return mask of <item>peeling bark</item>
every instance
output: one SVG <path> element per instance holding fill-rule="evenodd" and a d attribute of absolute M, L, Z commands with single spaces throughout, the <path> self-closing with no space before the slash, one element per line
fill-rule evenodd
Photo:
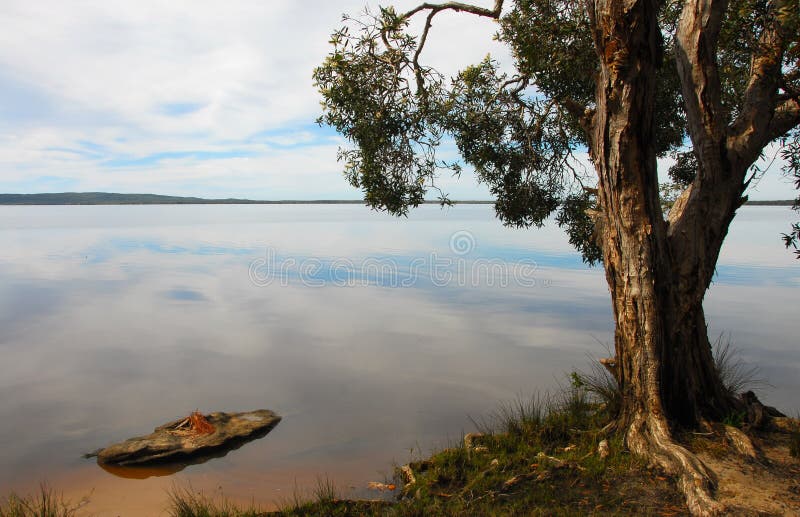
<path fill-rule="evenodd" d="M 595 0 L 589 10 L 595 44 L 601 66 L 596 95 L 597 107 L 594 115 L 591 154 L 598 176 L 599 227 L 602 234 L 604 264 L 616 321 L 614 370 L 622 392 L 621 429 L 626 429 L 626 440 L 629 448 L 675 476 L 693 515 L 714 515 L 722 512 L 722 506 L 713 499 L 714 477 L 696 456 L 674 442 L 669 423 L 676 420 L 695 425 L 707 414 L 709 405 L 723 411 L 727 400 L 715 370 L 702 310 L 702 292 L 684 301 L 680 287 L 689 285 L 675 282 L 677 275 L 686 273 L 674 265 L 668 229 L 659 203 L 656 157 L 652 143 L 656 67 L 661 63 L 661 36 L 657 22 L 658 2 L 651 0 L 626 1 Z M 707 120 L 705 131 L 717 132 L 714 120 Z"/>
<path fill-rule="evenodd" d="M 700 166 L 695 181 L 679 198 L 669 215 L 669 247 L 676 267 L 675 278 L 685 314 L 699 307 L 712 278 L 722 244 L 735 213 L 745 200 L 743 194 L 748 184 L 746 177 L 748 170 L 769 142 L 784 135 L 800 122 L 800 106 L 795 100 L 779 98 L 778 91 L 781 81 L 780 64 L 783 58 L 789 29 L 781 25 L 781 16 L 770 16 L 771 21 L 759 37 L 758 51 L 752 60 L 750 76 L 739 115 L 731 122 L 721 103 L 721 87 L 716 57 L 718 36 L 727 5 L 727 0 L 686 0 L 681 14 L 676 35 L 676 60 L 686 111 L 689 134 Z M 787 0 L 775 0 L 767 4 L 774 14 L 784 7 Z"/>

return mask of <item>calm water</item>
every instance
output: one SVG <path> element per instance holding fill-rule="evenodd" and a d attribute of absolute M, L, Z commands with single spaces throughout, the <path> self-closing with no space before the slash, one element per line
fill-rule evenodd
<path fill-rule="evenodd" d="M 318 476 L 331 476 L 347 495 L 363 495 L 367 481 L 380 480 L 392 467 L 473 430 L 469 417 L 481 418 L 506 399 L 556 388 L 569 370 L 586 367 L 588 354 L 601 357 L 612 335 L 610 304 L 602 270 L 585 268 L 556 227 L 527 231 L 505 229 L 494 219 L 491 206 L 421 207 L 405 221 L 354 206 L 115 206 L 111 207 L 0 207 L 0 495 L 12 489 L 27 492 L 44 480 L 73 499 L 91 494 L 87 510 L 97 515 L 158 515 L 173 483 L 267 505 L 313 485 Z M 746 207 L 735 220 L 706 303 L 711 336 L 730 332 L 745 361 L 758 366 L 771 387 L 760 390 L 763 399 L 792 413 L 800 412 L 800 353 L 796 341 L 800 263 L 783 249 L 779 237 L 796 215 L 786 207 Z M 268 436 L 220 458 L 170 476 L 133 480 L 111 475 L 80 454 L 149 430 L 198 407 L 202 411 L 272 408 L 285 418 Z"/>

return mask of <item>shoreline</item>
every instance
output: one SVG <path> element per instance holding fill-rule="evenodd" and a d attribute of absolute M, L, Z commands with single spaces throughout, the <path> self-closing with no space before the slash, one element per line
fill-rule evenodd
<path fill-rule="evenodd" d="M 63 192 L 61 193 L 12 194 L 0 194 L 0 206 L 78 206 L 143 205 L 361 205 L 368 206 L 363 199 L 323 199 L 295 200 L 291 199 L 277 200 L 256 200 L 233 198 L 207 198 L 146 194 L 131 194 L 96 192 Z M 750 206 L 794 206 L 795 200 L 749 200 L 743 205 Z M 444 204 L 459 205 L 485 205 L 494 204 L 494 200 L 451 200 Z M 425 200 L 420 204 L 429 205 L 443 205 L 440 200 Z"/>

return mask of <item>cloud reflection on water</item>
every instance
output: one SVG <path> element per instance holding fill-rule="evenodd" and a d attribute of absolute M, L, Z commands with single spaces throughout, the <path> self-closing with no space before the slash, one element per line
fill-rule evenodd
<path fill-rule="evenodd" d="M 559 387 L 565 372 L 586 366 L 586 353 L 605 354 L 598 342 L 611 342 L 613 325 L 603 270 L 586 268 L 556 228 L 527 232 L 502 229 L 487 206 L 457 207 L 445 213 L 425 206 L 407 221 L 397 221 L 359 207 L 232 206 L 228 207 L 53 207 L 21 207 L 0 225 L 4 248 L 0 255 L 0 393 L 0 484 L 28 485 L 80 467 L 79 454 L 141 432 L 193 409 L 236 411 L 267 407 L 285 417 L 268 437 L 220 460 L 187 469 L 178 476 L 192 481 L 241 479 L 243 471 L 264 486 L 280 486 L 301 469 L 334 475 L 356 460 L 363 471 L 344 475 L 360 484 L 393 459 L 406 460 L 410 448 L 442 445 L 471 427 L 468 416 L 479 418 L 496 408 L 498 401 Z M 769 234 L 782 231 L 784 214 L 773 209 L 771 218 L 745 208 L 740 215 L 745 236 L 734 226 L 706 304 L 711 333 L 731 332 L 745 359 L 759 365 L 775 388 L 764 393 L 768 402 L 796 412 L 800 354 L 794 342 L 795 291 L 800 275 L 794 262 L 778 245 L 768 248 Z M 297 282 L 257 287 L 248 276 L 249 265 L 270 247 L 282 257 L 361 260 L 368 257 L 391 258 L 401 267 L 432 252 L 447 255 L 450 235 L 465 229 L 476 237 L 476 246 L 467 259 L 494 258 L 510 263 L 527 258 L 537 262 L 536 278 L 549 280 L 545 286 L 435 285 L 423 276 L 411 288 L 396 289 L 371 279 L 355 288 L 339 288 L 329 279 L 324 288 L 310 289 Z M 226 493 L 235 496 L 249 482 L 236 480 Z"/>

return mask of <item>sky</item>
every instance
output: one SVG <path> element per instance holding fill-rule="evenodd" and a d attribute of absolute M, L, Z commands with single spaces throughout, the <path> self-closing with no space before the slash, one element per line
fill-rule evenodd
<path fill-rule="evenodd" d="M 358 199 L 362 195 L 345 181 L 336 158 L 337 147 L 347 143 L 331 129 L 317 126 L 314 120 L 321 114 L 320 101 L 310 74 L 329 52 L 329 36 L 340 24 L 342 13 L 357 14 L 373 2 L 314 0 L 232 0 L 222 1 L 84 0 L 4 0 L 0 5 L 0 193 L 95 191 L 260 199 Z M 447 76 L 481 59 L 488 53 L 507 65 L 511 62 L 506 49 L 491 38 L 497 28 L 491 20 L 455 13 L 441 13 L 436 20 L 423 56 Z M 790 183 L 775 164 L 751 194 L 752 199 L 786 199 L 794 197 Z M 439 184 L 455 199 L 490 199 L 489 192 L 468 172 L 458 179 L 444 175 Z M 393 2 L 399 11 L 415 6 L 418 0 Z M 490 6 L 493 1 L 478 0 L 478 4 Z"/>

